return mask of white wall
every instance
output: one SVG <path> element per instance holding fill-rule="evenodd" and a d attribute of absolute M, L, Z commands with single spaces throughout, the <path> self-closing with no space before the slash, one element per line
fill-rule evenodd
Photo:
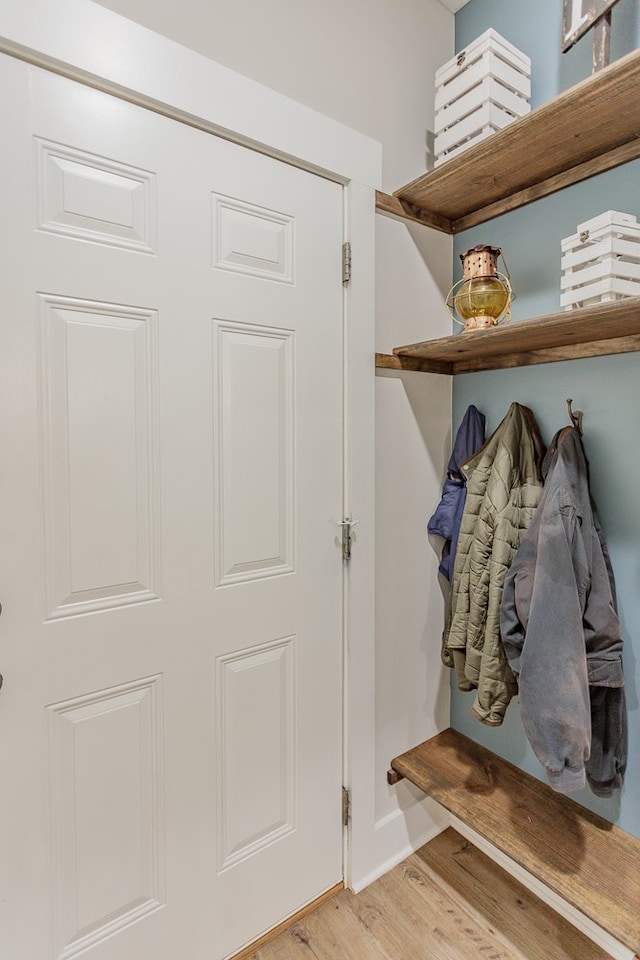
<path fill-rule="evenodd" d="M 100 0 L 107 7 L 378 140 L 383 144 L 383 189 L 390 192 L 425 171 L 427 131 L 433 128 L 433 73 L 453 53 L 454 17 L 438 0 L 247 0 L 207 0 Z M 432 806 L 404 784 L 389 789 L 385 776 L 390 758 L 449 724 L 449 686 L 438 661 L 443 607 L 436 578 L 437 558 L 425 538 L 425 521 L 436 503 L 450 445 L 450 379 L 433 376 L 390 373 L 377 376 L 376 556 L 377 560 L 376 645 L 376 751 L 375 796 L 370 825 L 370 861 L 353 882 L 359 887 L 437 829 L 439 822 Z M 450 333 L 450 321 L 442 303 L 451 282 L 451 239 L 434 232 L 378 217 L 376 243 L 377 283 L 376 334 L 378 351 L 388 352 L 395 345 Z"/>

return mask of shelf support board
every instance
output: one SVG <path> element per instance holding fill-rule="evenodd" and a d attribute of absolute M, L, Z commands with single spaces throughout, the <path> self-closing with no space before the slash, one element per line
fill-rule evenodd
<path fill-rule="evenodd" d="M 625 297 L 617 300 L 501 325 L 488 330 L 468 331 L 442 338 L 395 347 L 392 355 L 378 355 L 377 366 L 389 369 L 409 369 L 448 374 L 464 373 L 631 352 L 640 350 L 640 297 Z"/>
<path fill-rule="evenodd" d="M 418 208 L 430 217 L 439 217 L 450 221 L 455 233 L 638 157 L 639 128 L 637 118 L 640 107 L 640 50 L 634 50 L 593 76 L 589 77 L 430 171 L 395 191 L 394 198 L 415 215 Z"/>
<path fill-rule="evenodd" d="M 391 760 L 392 776 L 404 777 L 567 901 L 634 953 L 640 953 L 640 841 L 473 741 L 451 728 Z"/>
<path fill-rule="evenodd" d="M 380 191 L 376 191 L 376 211 L 384 215 L 397 219 L 413 222 L 449 234 L 453 233 L 452 223 L 449 219 L 434 213 L 433 214 L 397 197 L 389 195 Z"/>
<path fill-rule="evenodd" d="M 377 369 L 393 370 L 398 371 L 408 371 L 451 375 L 454 371 L 454 365 L 451 361 L 441 360 L 433 360 L 422 358 L 400 356 L 382 353 L 376 353 L 375 358 L 375 365 Z"/>
<path fill-rule="evenodd" d="M 636 139 L 618 146 L 610 151 L 538 183 L 534 184 L 493 203 L 477 210 L 452 222 L 452 233 L 456 234 L 522 207 L 537 200 L 550 195 L 567 187 L 634 160 L 640 158 L 640 134 Z"/>
<path fill-rule="evenodd" d="M 549 348 L 493 357 L 470 359 L 452 362 L 452 375 L 499 369 L 504 369 L 556 362 L 640 351 L 640 335 L 629 336 Z"/>

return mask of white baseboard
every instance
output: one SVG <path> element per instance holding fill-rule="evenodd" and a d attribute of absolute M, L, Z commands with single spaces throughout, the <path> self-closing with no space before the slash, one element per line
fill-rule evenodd
<path fill-rule="evenodd" d="M 526 887 L 539 898 L 609 954 L 613 960 L 635 960 L 634 953 L 548 887 L 471 828 L 454 816 L 450 814 L 450 823 L 453 828 Z"/>
<path fill-rule="evenodd" d="M 376 823 L 372 843 L 377 853 L 374 867 L 363 875 L 352 878 L 350 889 L 357 893 L 388 872 L 409 856 L 448 827 L 448 818 L 445 811 L 437 804 L 428 798 L 423 798 L 419 801 L 395 810 Z"/>
<path fill-rule="evenodd" d="M 442 831 L 443 827 L 437 827 L 425 835 L 424 839 L 421 839 L 417 845 L 409 844 L 403 849 L 389 859 L 364 877 L 358 879 L 358 882 L 352 886 L 353 893 L 358 893 L 376 880 L 387 873 L 422 846 L 427 843 Z"/>

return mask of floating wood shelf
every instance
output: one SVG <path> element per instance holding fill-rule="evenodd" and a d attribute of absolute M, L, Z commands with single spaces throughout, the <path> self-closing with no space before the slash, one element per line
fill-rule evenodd
<path fill-rule="evenodd" d="M 409 219 L 449 233 L 460 232 L 614 167 L 640 157 L 640 50 L 635 50 L 452 159 L 398 190 L 391 196 L 380 193 L 376 195 L 376 207 L 380 212 Z"/>
<path fill-rule="evenodd" d="M 629 352 L 640 350 L 640 297 L 628 297 L 620 300 L 503 325 L 492 329 L 470 332 L 394 348 L 393 355 L 376 354 L 376 367 L 384 369 L 411 370 L 449 375 Z"/>
<path fill-rule="evenodd" d="M 459 733 L 449 729 L 391 761 L 391 783 L 405 777 L 463 822 L 628 948 L 640 956 L 640 841 Z"/>

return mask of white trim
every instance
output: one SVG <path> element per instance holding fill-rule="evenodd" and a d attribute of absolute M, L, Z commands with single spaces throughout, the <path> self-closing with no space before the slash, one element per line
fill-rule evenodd
<path fill-rule="evenodd" d="M 451 814 L 451 826 L 491 859 L 519 881 L 540 899 L 610 955 L 613 960 L 634 960 L 634 953 L 571 904 L 552 890 L 475 831 Z"/>
<path fill-rule="evenodd" d="M 371 856 L 367 841 L 374 827 L 374 634 L 373 486 L 374 416 L 374 248 L 375 190 L 381 183 L 381 144 L 87 0 L 0 0 L 0 51 L 185 123 L 253 148 L 345 184 L 345 237 L 354 248 L 354 275 L 345 299 L 345 418 L 346 480 L 345 507 L 359 522 L 353 565 L 345 575 L 349 601 L 345 609 L 345 661 L 348 666 L 345 688 L 345 782 L 353 789 L 354 817 L 358 819 L 357 844 L 347 844 L 345 879 L 370 868 Z"/>
<path fill-rule="evenodd" d="M 447 828 L 449 823 L 447 811 L 431 799 L 423 795 L 386 815 L 375 824 L 373 835 L 377 857 L 373 861 L 370 855 L 367 871 L 354 878 L 351 888 L 357 893 L 410 856 Z"/>
<path fill-rule="evenodd" d="M 442 832 L 443 828 L 441 824 L 434 824 L 430 830 L 425 832 L 417 847 L 411 842 L 406 844 L 404 848 L 390 857 L 383 863 L 378 866 L 369 873 L 360 878 L 358 884 L 352 888 L 354 893 L 358 893 L 372 883 L 392 870 L 400 863 L 412 855 L 418 849 L 433 839 Z M 401 814 L 401 810 L 397 813 Z"/>
<path fill-rule="evenodd" d="M 381 144 L 355 131 L 88 0 L 4 0 L 0 5 L 0 51 L 29 61 L 164 114 L 344 182 L 355 180 L 378 189 L 381 181 Z"/>
<path fill-rule="evenodd" d="M 374 316 L 375 210 L 369 190 L 352 182 L 345 190 L 347 235 L 353 249 L 353 269 L 347 304 L 345 340 L 345 488 L 344 513 L 359 522 L 353 533 L 352 559 L 345 571 L 345 589 L 348 599 L 345 609 L 345 726 L 347 742 L 344 777 L 351 794 L 351 822 L 348 838 L 349 847 L 346 859 L 345 884 L 350 887 L 369 862 L 372 831 L 374 826 L 375 766 L 374 734 L 375 728 L 374 604 L 375 590 L 374 412 L 375 370 L 374 366 L 375 344 Z"/>
<path fill-rule="evenodd" d="M 470 0 L 440 0 L 441 3 L 454 14 L 467 4 Z"/>

